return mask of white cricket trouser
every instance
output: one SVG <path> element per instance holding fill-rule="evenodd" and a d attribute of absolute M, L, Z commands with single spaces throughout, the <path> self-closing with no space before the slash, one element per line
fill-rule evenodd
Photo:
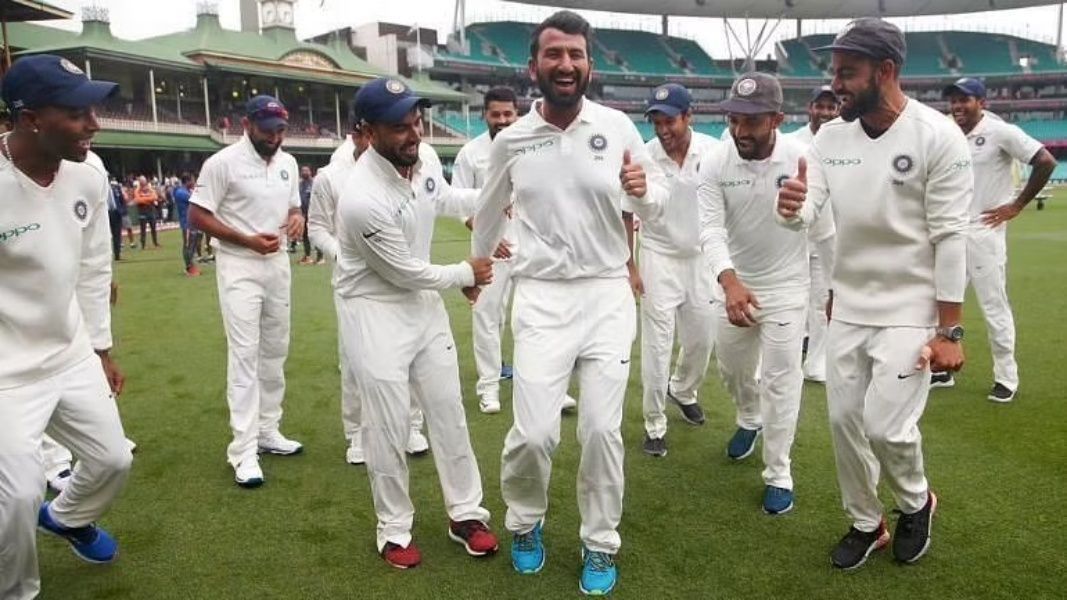
<path fill-rule="evenodd" d="M 132 461 L 116 406 L 99 360 L 93 356 L 53 376 L 22 387 L 0 390 L 0 599 L 21 600 L 35 597 L 40 589 L 36 548 L 37 513 L 44 496 L 44 470 L 39 450 L 45 430 L 59 443 L 73 450 L 79 458 L 68 486 L 52 503 L 51 514 L 64 527 L 83 527 L 101 518 L 124 486 Z"/>
<path fill-rule="evenodd" d="M 429 440 L 439 477 L 448 517 L 455 521 L 474 520 L 488 522 L 489 512 L 481 506 L 483 494 L 478 466 L 470 441 L 462 401 L 456 348 L 443 300 L 437 292 L 423 291 L 404 299 L 383 301 L 360 298 L 343 298 L 341 329 L 347 357 L 363 400 L 362 440 L 377 519 L 377 545 L 380 552 L 388 541 L 405 547 L 410 543 L 414 509 L 409 494 L 409 476 L 405 452 L 410 429 L 410 404 L 413 397 L 420 402 L 429 427 Z"/>
<path fill-rule="evenodd" d="M 763 308 L 754 314 L 757 325 L 750 327 L 738 327 L 730 323 L 724 305 L 717 304 L 718 315 L 716 347 L 720 350 L 716 354 L 721 377 L 736 405 L 736 426 L 751 430 L 763 428 L 764 484 L 793 490 L 790 453 L 795 436 L 801 401 L 803 382 L 801 366 L 801 352 L 806 321 L 805 295 L 787 294 L 778 295 L 756 294 Z"/>
<path fill-rule="evenodd" d="M 826 317 L 826 305 L 829 295 L 829 274 L 824 273 L 822 262 L 815 253 L 809 255 L 810 275 L 811 279 L 807 319 L 807 334 L 808 340 L 806 356 L 803 365 L 803 373 L 806 378 L 824 381 L 826 376 L 826 335 L 828 323 Z"/>
<path fill-rule="evenodd" d="M 922 348 L 934 335 L 934 328 L 910 327 L 875 327 L 855 325 L 832 320 L 828 332 L 828 355 L 827 402 L 839 483 L 844 507 L 859 531 L 871 532 L 877 529 L 883 517 L 883 507 L 876 492 L 880 473 L 884 472 L 899 509 L 908 514 L 921 510 L 927 501 L 928 486 L 924 471 L 921 437 L 918 425 L 928 399 L 930 370 L 915 371 Z"/>
<path fill-rule="evenodd" d="M 659 439 L 665 436 L 667 428 L 665 405 L 667 390 L 684 405 L 697 403 L 697 393 L 704 380 L 714 343 L 715 309 L 713 303 L 711 274 L 703 257 L 677 258 L 641 248 L 639 267 L 646 294 L 641 298 L 641 366 L 645 428 L 649 437 Z M 673 376 L 669 375 L 676 326 L 680 348 Z"/>
<path fill-rule="evenodd" d="M 544 517 L 548 506 L 548 488 L 554 451 L 560 442 L 561 409 L 572 371 L 577 367 L 579 379 L 578 436 L 581 452 L 577 481 L 578 506 L 581 519 L 580 538 L 589 550 L 616 553 L 621 543 L 617 528 L 622 516 L 624 484 L 624 449 L 621 431 L 623 404 L 636 328 L 635 302 L 627 278 L 556 281 L 517 279 L 511 326 L 515 340 L 513 395 L 514 423 L 505 440 L 501 468 L 502 493 L 507 506 L 506 529 L 518 533 L 528 532 Z"/>
<path fill-rule="evenodd" d="M 41 452 L 44 469 L 45 480 L 48 481 L 56 477 L 65 470 L 71 469 L 73 457 L 69 449 L 57 442 L 47 434 L 42 435 Z"/>
<path fill-rule="evenodd" d="M 1006 289 L 1006 227 L 992 229 L 984 226 L 979 229 L 970 229 L 967 239 L 967 268 L 969 280 L 974 290 L 985 319 L 989 343 L 992 351 L 994 375 L 994 380 L 1014 391 L 1018 389 L 1019 383 L 1018 367 L 1014 356 L 1015 342 L 1015 325 Z"/>
<path fill-rule="evenodd" d="M 242 461 L 256 456 L 259 437 L 277 431 L 282 417 L 282 403 L 285 392 L 284 364 L 287 357 L 290 338 L 290 266 L 287 254 L 280 252 L 268 257 L 249 257 L 219 251 L 216 255 L 216 267 L 219 298 L 228 344 L 227 395 L 233 439 L 227 450 L 229 463 L 235 467 Z"/>
<path fill-rule="evenodd" d="M 507 261 L 495 261 L 493 267 L 493 282 L 483 288 L 472 310 L 472 319 L 475 361 L 478 378 L 476 393 L 480 397 L 488 393 L 499 393 L 499 384 L 502 361 L 501 342 L 505 325 L 507 304 L 512 292 L 511 263 Z"/>

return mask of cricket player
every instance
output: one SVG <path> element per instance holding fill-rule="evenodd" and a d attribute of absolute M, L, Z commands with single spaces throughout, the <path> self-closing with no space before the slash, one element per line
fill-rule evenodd
<path fill-rule="evenodd" d="M 0 196 L 6 205 L 0 216 L 0 324 L 0 434 L 0 598 L 20 600 L 36 597 L 40 590 L 36 546 L 36 529 L 64 538 L 79 557 L 91 563 L 111 563 L 118 553 L 116 540 L 96 525 L 124 486 L 131 462 L 114 397 L 122 391 L 124 377 L 109 352 L 112 344 L 109 305 L 112 255 L 107 210 L 110 188 L 105 174 L 85 163 L 91 138 L 100 129 L 92 109 L 117 91 L 116 83 L 89 80 L 76 65 L 58 56 L 38 55 L 19 59 L 3 78 L 0 96 L 12 111 L 13 131 L 0 137 Z M 45 485 L 40 448 L 45 431 L 80 458 L 64 491 L 54 501 L 42 503 Z"/>
<path fill-rule="evenodd" d="M 287 129 L 288 113 L 280 101 L 264 94 L 247 101 L 243 138 L 210 157 L 203 165 L 190 204 L 189 227 L 210 235 L 217 251 L 216 270 L 219 298 L 228 344 L 227 395 L 233 439 L 227 450 L 228 461 L 234 469 L 237 485 L 252 489 L 265 483 L 257 454 L 262 452 L 285 456 L 301 453 L 302 445 L 283 436 L 279 429 L 285 388 L 284 366 L 290 339 L 290 267 L 284 238 L 295 239 L 302 235 L 304 223 L 300 208 L 296 160 L 280 148 Z"/>
<path fill-rule="evenodd" d="M 713 304 L 713 281 L 701 246 L 697 194 L 701 164 L 719 143 L 714 138 L 691 130 L 691 94 L 683 85 L 668 83 L 655 88 L 647 102 L 645 114 L 655 127 L 656 137 L 646 144 L 649 154 L 669 180 L 669 200 L 665 203 L 661 218 L 641 224 L 639 269 L 644 293 L 641 302 L 641 355 L 645 436 L 642 448 L 647 455 L 663 457 L 667 455 L 665 403 L 667 399 L 679 407 L 683 420 L 693 425 L 702 425 L 706 419 L 697 399 L 697 393 L 704 380 L 714 343 L 715 310 Z M 680 349 L 673 376 L 670 372 L 676 328 L 678 333 Z"/>
<path fill-rule="evenodd" d="M 340 298 L 336 292 L 338 273 L 337 204 L 345 181 L 353 169 L 359 156 L 370 146 L 369 128 L 364 127 L 358 118 L 353 117 L 353 130 L 347 140 L 352 151 L 346 155 L 338 155 L 325 167 L 319 170 L 313 183 L 307 224 L 311 243 L 334 265 L 332 283 L 339 325 L 341 323 Z M 365 463 L 361 430 L 362 402 L 345 354 L 344 345 L 339 331 L 338 339 L 341 383 L 342 426 L 347 443 L 346 460 L 349 464 L 358 465 Z M 406 450 L 409 455 L 416 456 L 424 455 L 429 449 L 428 441 L 422 433 L 423 413 L 413 400 L 411 411 L 411 428 L 409 432 Z"/>
<path fill-rule="evenodd" d="M 580 386 L 578 435 L 581 453 L 577 484 L 583 563 L 579 589 L 588 594 L 607 594 L 614 588 L 618 574 L 614 558 L 621 543 L 617 529 L 622 514 L 624 448 L 620 428 L 636 321 L 635 305 L 626 267 L 631 255 L 621 212 L 635 212 L 645 223 L 658 216 L 667 194 L 664 177 L 651 159 L 633 122 L 624 114 L 584 98 L 592 73 L 589 23 L 572 11 L 559 11 L 544 21 L 532 32 L 529 74 L 544 96 L 525 116 L 498 134 L 491 147 L 486 183 L 474 221 L 474 256 L 489 258 L 505 234 L 508 222 L 504 210 L 514 201 L 516 243 L 520 249 L 511 268 L 516 290 L 511 324 L 514 334 L 514 424 L 505 440 L 501 470 L 502 493 L 508 508 L 505 527 L 513 534 L 512 564 L 519 573 L 537 573 L 545 564 L 542 525 L 547 509 L 552 454 L 560 440 L 560 409 L 572 370 L 577 368 Z"/>
<path fill-rule="evenodd" d="M 763 432 L 764 483 L 763 510 L 772 516 L 790 511 L 794 505 L 794 487 L 791 472 L 790 454 L 799 415 L 803 382 L 801 355 L 809 293 L 809 245 L 818 245 L 820 256 L 833 260 L 833 229 L 831 220 L 820 218 L 807 234 L 774 226 L 778 185 L 789 177 L 808 147 L 777 132 L 784 118 L 781 86 L 773 75 L 751 71 L 738 77 L 721 109 L 726 112 L 732 140 L 707 157 L 699 189 L 701 241 L 708 250 L 711 273 L 722 288 L 715 328 L 718 364 L 724 382 L 735 403 L 737 428 L 728 445 L 727 455 L 737 461 L 752 454 L 757 437 Z"/>
<path fill-rule="evenodd" d="M 492 278 L 492 259 L 470 259 L 450 266 L 433 265 L 429 261 L 435 219 L 438 215 L 469 216 L 479 196 L 473 191 L 452 190 L 443 177 L 440 161 L 430 145 L 421 144 L 422 109 L 429 104 L 397 79 L 383 78 L 367 83 L 357 92 L 354 111 L 369 129 L 370 147 L 362 154 L 343 185 L 338 205 L 338 272 L 336 289 L 340 299 L 341 332 L 346 356 L 362 398 L 362 440 L 377 518 L 377 549 L 387 563 L 400 569 L 419 565 L 422 556 L 410 535 L 415 511 L 408 490 L 408 471 L 403 450 L 409 427 L 410 398 L 419 400 L 429 426 L 429 435 L 449 520 L 448 535 L 474 557 L 495 553 L 498 540 L 488 528 L 489 511 L 482 507 L 482 486 L 463 411 L 457 354 L 447 312 L 438 290 L 489 283 Z"/>
<path fill-rule="evenodd" d="M 832 310 L 827 343 L 827 402 L 842 499 L 853 524 L 831 554 L 832 565 L 846 570 L 860 567 L 872 551 L 888 545 L 890 538 L 876 488 L 883 473 L 900 511 L 892 551 L 899 562 L 915 563 L 930 547 L 932 518 L 938 502 L 926 479 L 919 424 L 929 393 L 929 370 L 958 370 L 963 363 L 961 318 L 966 278 L 966 225 L 973 189 L 971 161 L 964 135 L 943 115 L 904 95 L 899 84 L 906 53 L 904 37 L 898 27 L 874 17 L 853 20 L 823 51 L 832 51 L 833 90 L 841 100 L 841 119 L 822 126 L 805 160 L 798 163 L 796 176 L 784 182 L 779 192 L 778 217 L 790 228 L 807 228 L 829 200 L 838 235 L 831 281 Z"/>
<path fill-rule="evenodd" d="M 1018 366 L 1015 357 L 1015 325 L 1006 290 L 1006 223 L 1018 215 L 1045 186 L 1056 166 L 1056 159 L 1041 143 L 1024 133 L 1020 128 L 984 114 L 986 89 L 981 80 L 964 78 L 945 88 L 942 95 L 949 100 L 952 117 L 966 136 L 974 166 L 974 196 L 970 209 L 967 236 L 967 275 L 985 319 L 993 360 L 994 383 L 987 397 L 992 402 L 1007 403 L 1014 399 L 1019 387 Z M 1014 197 L 1012 172 L 1015 161 L 1030 164 L 1033 168 L 1025 185 Z M 931 384 L 938 387 L 947 387 L 955 383 L 951 373 L 934 373 Z"/>
<path fill-rule="evenodd" d="M 825 384 L 826 363 L 825 358 L 825 345 L 827 322 L 825 309 L 829 294 L 829 273 L 824 272 L 823 263 L 812 248 L 809 263 L 811 281 L 807 319 L 807 342 L 803 368 L 804 379 Z M 822 125 L 838 117 L 840 104 L 830 85 L 822 85 L 813 89 L 807 109 L 809 120 L 808 124 L 788 134 L 791 139 L 805 146 L 809 146 Z"/>

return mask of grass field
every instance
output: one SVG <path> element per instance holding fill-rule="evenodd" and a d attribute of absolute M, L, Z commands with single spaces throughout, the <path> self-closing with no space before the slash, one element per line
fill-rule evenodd
<path fill-rule="evenodd" d="M 225 345 L 212 266 L 197 280 L 182 276 L 176 233 L 164 234 L 161 251 L 128 251 L 115 272 L 122 291 L 115 312 L 116 355 L 129 379 L 120 404 L 128 434 L 140 445 L 126 492 L 101 523 L 119 537 L 119 562 L 102 568 L 79 563 L 56 538 L 39 539 L 44 599 L 175 598 L 561 598 L 578 596 L 579 546 L 574 484 L 577 456 L 573 416 L 564 417 L 563 441 L 556 456 L 546 537 L 548 564 L 539 576 L 519 576 L 511 570 L 506 535 L 499 556 L 474 561 L 445 536 L 446 518 L 431 458 L 411 460 L 412 493 L 417 509 L 414 537 L 424 554 L 423 566 L 405 573 L 388 567 L 375 553 L 373 513 L 366 470 L 345 464 L 339 412 L 335 322 L 327 268 L 294 266 L 293 319 L 284 433 L 306 444 L 303 456 L 264 458 L 266 486 L 252 491 L 237 488 L 224 454 L 229 438 L 225 400 Z M 670 413 L 670 456 L 656 460 L 641 454 L 642 425 L 637 345 L 624 418 L 627 488 L 622 533 L 618 598 L 1064 598 L 1067 591 L 1067 544 L 1062 536 L 1064 487 L 1067 482 L 1067 405 L 1061 371 L 1067 339 L 1067 194 L 1061 192 L 1044 211 L 1026 210 L 1010 231 L 1010 291 L 1018 326 L 1022 387 L 1016 403 L 996 406 L 984 398 L 993 381 L 984 327 L 972 297 L 966 307 L 968 363 L 955 388 L 933 392 L 922 424 L 929 479 L 940 498 L 931 553 L 917 566 L 901 567 L 882 552 L 857 573 L 837 573 L 829 566 L 828 551 L 849 526 L 838 499 L 822 386 L 807 383 L 793 460 L 798 505 L 792 513 L 774 519 L 759 509 L 762 490 L 759 453 L 738 465 L 726 459 L 724 447 L 733 429 L 733 408 L 713 369 L 700 396 L 710 420 L 703 428 L 690 427 Z M 460 349 L 464 400 L 494 527 L 501 534 L 504 510 L 499 483 L 500 454 L 511 411 L 486 417 L 477 411 L 469 310 L 457 290 L 445 294 Z M 460 260 L 468 247 L 466 233 L 456 223 L 441 221 L 434 252 L 438 262 Z"/>

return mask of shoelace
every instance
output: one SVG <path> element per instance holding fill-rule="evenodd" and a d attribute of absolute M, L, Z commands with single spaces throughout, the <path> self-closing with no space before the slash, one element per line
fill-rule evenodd
<path fill-rule="evenodd" d="M 604 572 L 609 571 L 614 565 L 613 557 L 609 554 L 601 552 L 588 552 L 586 558 L 586 563 L 591 569 L 598 572 Z"/>
<path fill-rule="evenodd" d="M 467 521 L 459 523 L 459 535 L 464 538 L 468 538 L 476 533 L 483 531 L 488 531 L 487 527 L 482 523 L 478 521 Z"/>
<path fill-rule="evenodd" d="M 63 530 L 63 536 L 69 539 L 74 539 L 78 544 L 87 545 L 96 541 L 97 537 L 97 530 L 94 523 L 91 525 Z"/>
<path fill-rule="evenodd" d="M 902 533 L 909 534 L 913 533 L 916 530 L 918 518 L 922 511 L 910 514 L 904 513 L 898 509 L 894 509 L 893 512 L 899 515 L 898 522 L 898 528 L 901 529 Z"/>
<path fill-rule="evenodd" d="M 528 552 L 536 549 L 536 535 L 535 530 L 524 534 L 517 534 L 514 539 L 514 544 L 519 551 Z"/>

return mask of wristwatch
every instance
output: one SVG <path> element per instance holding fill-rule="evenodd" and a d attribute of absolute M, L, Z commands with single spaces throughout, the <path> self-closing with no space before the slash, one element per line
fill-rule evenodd
<path fill-rule="evenodd" d="M 938 327 L 936 330 L 936 334 L 952 342 L 959 342 L 963 340 L 964 336 L 964 328 L 958 324 L 953 326 L 945 327 Z"/>

